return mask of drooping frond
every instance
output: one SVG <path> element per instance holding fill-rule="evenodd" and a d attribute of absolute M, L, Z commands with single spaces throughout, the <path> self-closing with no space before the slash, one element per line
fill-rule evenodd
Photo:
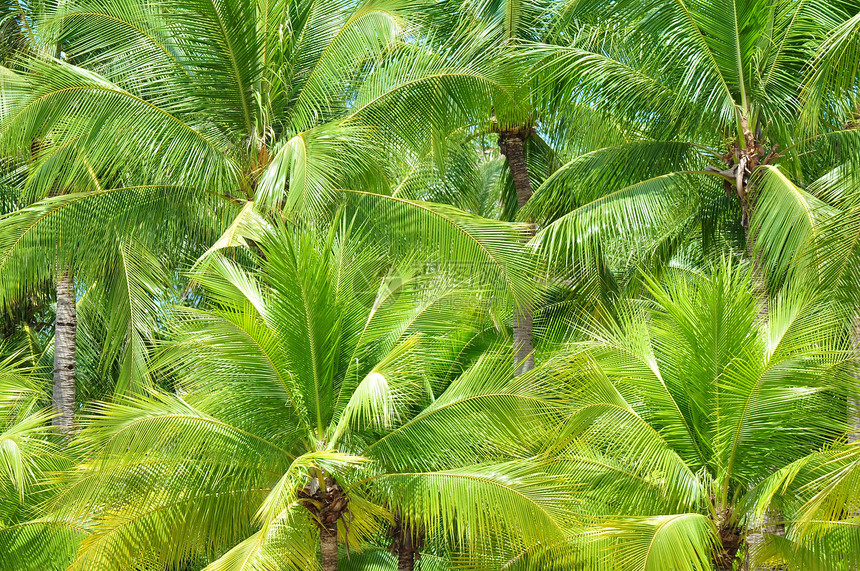
<path fill-rule="evenodd" d="M 668 567 L 673 569 L 693 571 L 709 571 L 712 567 L 710 555 L 719 542 L 714 525 L 707 517 L 696 513 L 686 513 L 644 518 L 617 519 L 607 523 L 600 533 L 608 537 L 619 536 L 619 542 L 610 548 L 611 557 L 617 564 L 619 569 L 628 570 L 656 571 Z"/>

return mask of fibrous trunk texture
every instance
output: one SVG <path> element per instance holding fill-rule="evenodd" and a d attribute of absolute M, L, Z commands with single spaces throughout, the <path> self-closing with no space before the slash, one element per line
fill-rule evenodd
<path fill-rule="evenodd" d="M 731 510 L 725 509 L 720 514 L 718 524 L 718 528 L 721 545 L 721 551 L 715 555 L 714 560 L 715 568 L 719 571 L 731 571 L 738 553 L 743 541 L 741 534 L 741 530 L 732 522 L 732 515 Z"/>
<path fill-rule="evenodd" d="M 529 172 L 524 153 L 524 135 L 518 132 L 502 132 L 499 137 L 499 145 L 501 153 L 506 157 L 512 176 L 517 196 L 518 207 L 523 208 L 532 195 L 532 189 Z"/>
<path fill-rule="evenodd" d="M 388 536 L 392 539 L 390 547 L 392 554 L 396 555 L 398 559 L 398 571 L 414 571 L 415 562 L 420 558 L 420 551 L 423 546 L 424 540 L 424 533 L 422 529 L 416 529 L 415 526 L 404 520 L 401 516 L 400 511 L 395 511 L 394 524 L 388 529 Z"/>
<path fill-rule="evenodd" d="M 75 346 L 76 330 L 76 302 L 73 275 L 68 271 L 58 277 L 56 291 L 57 295 L 56 312 L 54 356 L 53 389 L 52 403 L 56 415 L 53 420 L 53 424 L 67 434 L 72 430 L 74 418 L 75 400 L 76 350 Z"/>
<path fill-rule="evenodd" d="M 320 543 L 321 563 L 323 571 L 333 571 L 337 570 L 338 552 L 338 521 L 343 520 L 345 531 L 344 539 L 347 551 L 349 553 L 348 533 L 349 529 L 349 505 L 348 498 L 336 481 L 328 475 L 313 475 L 306 486 L 297 493 L 300 502 L 308 511 L 312 519 L 320 531 Z"/>
<path fill-rule="evenodd" d="M 406 549 L 398 552 L 398 571 L 413 571 L 414 567 L 414 552 L 410 550 Z"/>
<path fill-rule="evenodd" d="M 323 571 L 336 571 L 338 566 L 338 548 L 336 524 L 334 531 L 323 528 L 320 528 L 320 540 L 321 562 L 321 567 Z"/>
<path fill-rule="evenodd" d="M 500 152 L 506 157 L 513 180 L 517 197 L 518 208 L 522 209 L 532 196 L 532 189 L 530 176 L 524 153 L 524 134 L 518 131 L 506 131 L 499 134 L 499 144 Z M 517 310 L 515 317 L 513 329 L 513 338 L 516 362 L 518 365 L 517 376 L 534 368 L 533 347 L 533 316 L 530 308 L 524 307 Z M 534 236 L 535 229 L 533 222 L 529 222 L 524 238 L 526 241 Z"/>
<path fill-rule="evenodd" d="M 741 539 L 739 530 L 733 528 L 731 529 L 720 529 L 720 535 L 722 542 L 723 552 L 717 557 L 716 564 L 716 568 L 721 571 L 724 570 L 731 571 L 733 567 L 738 552 L 741 546 Z"/>
<path fill-rule="evenodd" d="M 728 197 L 735 195 L 739 200 L 742 210 L 742 217 L 741 221 L 745 236 L 747 255 L 752 265 L 752 289 L 760 301 L 760 320 L 767 320 L 768 308 L 767 286 L 764 269 L 755 247 L 755 233 L 750 223 L 756 205 L 754 196 L 751 192 L 751 180 L 759 166 L 769 164 L 779 157 L 776 145 L 768 152 L 764 144 L 760 139 L 761 135 L 759 127 L 754 134 L 750 129 L 746 115 L 741 120 L 743 135 L 743 145 L 738 141 L 722 158 L 728 168 L 723 170 L 708 166 L 709 171 L 719 173 L 724 179 L 724 186 Z"/>

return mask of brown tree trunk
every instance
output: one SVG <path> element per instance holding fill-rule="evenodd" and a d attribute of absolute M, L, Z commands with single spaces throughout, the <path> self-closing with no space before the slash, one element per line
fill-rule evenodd
<path fill-rule="evenodd" d="M 730 571 L 732 570 L 739 551 L 744 541 L 741 530 L 732 522 L 732 511 L 726 508 L 719 512 L 717 524 L 720 541 L 720 551 L 714 554 L 714 566 L 717 571 Z"/>
<path fill-rule="evenodd" d="M 524 134 L 518 132 L 502 132 L 499 136 L 499 144 L 500 152 L 506 157 L 516 191 L 518 208 L 522 209 L 532 196 L 532 189 L 529 172 L 524 153 Z M 515 352 L 515 359 L 518 366 L 517 375 L 534 369 L 533 346 L 533 314 L 529 307 L 517 309 L 513 327 L 513 340 Z M 530 221 L 525 234 L 526 241 L 535 235 L 534 221 Z"/>
<path fill-rule="evenodd" d="M 57 294 L 54 353 L 53 392 L 52 401 L 55 414 L 53 424 L 67 434 L 71 432 L 73 426 L 75 405 L 76 335 L 76 301 L 73 274 L 68 270 L 64 275 L 59 276 L 57 282 Z"/>
<path fill-rule="evenodd" d="M 322 571 L 336 571 L 338 564 L 338 548 L 336 524 L 333 531 L 329 529 L 320 528 L 320 541 L 321 563 Z"/>
<path fill-rule="evenodd" d="M 338 520 L 344 519 L 344 539 L 348 556 L 349 552 L 349 522 L 351 518 L 348 498 L 340 486 L 331 476 L 313 469 L 307 485 L 297 493 L 299 503 L 305 507 L 309 512 L 320 533 L 320 555 L 322 571 L 336 571 L 338 559 Z"/>
<path fill-rule="evenodd" d="M 414 571 L 415 554 L 413 550 L 409 548 L 402 548 L 398 553 L 398 571 Z"/>
<path fill-rule="evenodd" d="M 518 132 L 514 133 L 510 132 L 502 132 L 499 138 L 499 145 L 501 153 L 506 157 L 511 173 L 516 191 L 518 208 L 523 208 L 532 195 L 532 189 L 529 172 L 524 153 L 524 136 Z"/>
<path fill-rule="evenodd" d="M 751 193 L 753 180 L 759 166 L 769 164 L 779 157 L 776 144 L 768 153 L 761 140 L 761 127 L 760 116 L 754 133 L 749 129 L 748 117 L 745 113 L 741 118 L 741 128 L 744 140 L 733 145 L 722 157 L 728 169 L 723 171 L 709 166 L 706 170 L 719 173 L 724 179 L 724 186 L 728 197 L 735 195 L 738 199 L 742 208 L 742 217 L 741 221 L 744 233 L 747 258 L 751 264 L 751 286 L 759 301 L 759 318 L 762 322 L 767 319 L 769 310 L 766 278 L 762 261 L 755 251 L 756 237 L 751 227 L 751 218 L 755 209 L 755 196 Z"/>
<path fill-rule="evenodd" d="M 398 557 L 398 571 L 413 571 L 416 561 L 420 556 L 420 551 L 424 543 L 424 532 L 422 527 L 416 529 L 413 524 L 403 519 L 399 511 L 400 510 L 396 510 L 394 516 L 394 525 L 389 528 L 388 535 L 392 540 L 390 548 L 392 553 Z"/>

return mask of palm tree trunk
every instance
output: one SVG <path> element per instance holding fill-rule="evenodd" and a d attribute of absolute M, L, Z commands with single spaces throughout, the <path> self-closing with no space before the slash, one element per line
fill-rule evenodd
<path fill-rule="evenodd" d="M 534 369 L 533 344 L 533 318 L 532 311 L 528 308 L 521 308 L 517 310 L 513 330 L 513 341 L 516 353 L 515 356 L 515 362 L 519 365 L 516 371 L 516 376 Z"/>
<path fill-rule="evenodd" d="M 336 526 L 334 531 L 320 527 L 320 541 L 321 563 L 322 571 L 336 571 L 338 563 L 338 550 L 337 533 Z"/>
<path fill-rule="evenodd" d="M 398 571 L 414 571 L 414 561 L 415 563 L 414 552 L 410 549 L 401 549 L 398 553 Z"/>
<path fill-rule="evenodd" d="M 67 434 L 71 432 L 73 426 L 75 405 L 75 387 L 76 353 L 75 341 L 76 335 L 76 301 L 73 276 L 70 270 L 63 275 L 59 276 L 57 282 L 57 294 L 54 355 L 53 390 L 52 403 L 56 415 L 53 420 L 53 424 Z"/>
<path fill-rule="evenodd" d="M 518 208 L 523 208 L 532 195 L 532 189 L 529 172 L 524 153 L 524 140 L 523 135 L 516 133 L 510 133 L 506 132 L 501 134 L 499 138 L 499 145 L 501 153 L 506 157 L 512 176 L 517 196 Z"/>
<path fill-rule="evenodd" d="M 419 557 L 421 549 L 424 543 L 424 533 L 423 528 L 416 529 L 415 525 L 408 521 L 404 521 L 399 510 L 395 510 L 394 519 L 394 525 L 389 528 L 388 532 L 388 536 L 392 538 L 391 549 L 392 553 L 397 555 L 398 559 L 398 571 L 413 571 L 416 561 Z"/>
<path fill-rule="evenodd" d="M 319 530 L 320 538 L 320 559 L 322 571 L 336 571 L 338 562 L 338 520 L 344 519 L 345 534 L 344 538 L 348 555 L 349 551 L 348 525 L 349 515 L 348 498 L 339 485 L 330 475 L 312 469 L 311 477 L 305 487 L 298 491 L 298 500 L 310 513 Z"/>
<path fill-rule="evenodd" d="M 743 542 L 742 530 L 737 527 L 731 520 L 732 512 L 729 508 L 721 510 L 718 515 L 718 531 L 720 540 L 721 548 L 719 552 L 714 554 L 714 566 L 717 571 L 731 571 Z"/>
<path fill-rule="evenodd" d="M 499 144 L 500 152 L 506 157 L 516 191 L 518 208 L 522 209 L 532 196 L 532 189 L 530 176 L 524 153 L 524 136 L 518 132 L 501 132 L 499 138 Z M 533 347 L 533 316 L 531 308 L 517 308 L 513 329 L 513 341 L 516 354 L 515 359 L 519 366 L 516 372 L 517 376 L 534 368 Z M 534 222 L 530 222 L 525 234 L 526 241 L 535 235 Z"/>
<path fill-rule="evenodd" d="M 722 174 L 725 178 L 724 185 L 728 196 L 735 194 L 739 200 L 742 210 L 741 222 L 744 233 L 747 257 L 752 265 L 751 278 L 753 292 L 759 300 L 759 319 L 763 322 L 767 319 L 769 310 L 766 277 L 760 256 L 756 254 L 755 247 L 756 238 L 751 230 L 751 220 L 755 206 L 755 199 L 751 191 L 751 180 L 760 165 L 769 164 L 778 156 L 775 145 L 769 154 L 761 144 L 761 117 L 759 117 L 754 133 L 749 129 L 748 112 L 742 114 L 740 126 L 744 140 L 732 146 L 724 157 L 729 170 L 708 169 Z"/>

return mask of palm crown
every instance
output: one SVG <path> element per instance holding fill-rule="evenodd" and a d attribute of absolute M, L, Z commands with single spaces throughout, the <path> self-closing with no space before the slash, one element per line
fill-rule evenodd
<path fill-rule="evenodd" d="M 414 568 L 419 553 L 428 567 L 483 569 L 585 568 L 606 571 L 734 568 L 746 564 L 849 571 L 858 565 L 857 485 L 860 468 L 856 423 L 860 200 L 856 185 L 858 22 L 856 1 L 508 0 L 440 1 L 76 0 L 0 4 L 0 90 L 0 167 L 4 217 L 0 222 L 0 303 L 9 308 L 24 290 L 57 278 L 54 405 L 72 430 L 75 398 L 55 398 L 73 383 L 77 349 L 86 396 L 115 391 L 77 414 L 80 433 L 63 438 L 49 430 L 40 372 L 0 362 L 0 567 L 19 569 L 335 569 Z M 31 365 L 46 365 L 53 354 L 29 331 L 19 339 Z M 532 326 L 545 341 L 533 370 Z"/>
<path fill-rule="evenodd" d="M 785 537 L 796 541 L 798 554 L 809 547 L 794 509 L 775 500 L 769 481 L 797 461 L 809 464 L 820 448 L 848 431 L 845 398 L 853 389 L 850 343 L 839 312 L 807 295 L 786 290 L 773 305 L 766 324 L 759 321 L 757 301 L 749 291 L 747 270 L 725 265 L 709 278 L 676 273 L 664 285 L 651 282 L 653 301 L 633 307 L 618 327 L 596 329 L 593 339 L 574 350 L 571 360 L 581 366 L 582 392 L 553 452 L 569 457 L 569 468 L 587 487 L 585 495 L 601 507 L 594 513 L 607 538 L 617 536 L 620 568 L 657 568 L 673 558 L 684 568 L 698 558 L 704 570 L 712 559 L 720 569 L 729 569 L 744 542 L 755 560 L 766 560 L 763 544 L 752 541 L 754 534 L 776 535 L 778 525 L 762 523 L 765 509 L 786 510 L 777 521 L 786 526 Z M 657 549 L 649 556 L 635 547 L 640 540 L 660 545 L 675 533 L 684 533 L 683 546 L 672 556 Z M 828 560 L 840 551 L 842 538 L 837 534 L 816 543 L 817 557 Z M 834 522 L 850 515 L 831 513 Z"/>
<path fill-rule="evenodd" d="M 147 384 L 142 351 L 152 340 L 138 332 L 151 328 L 158 318 L 151 295 L 174 269 L 187 267 L 224 231 L 215 248 L 231 245 L 242 228 L 259 222 L 258 211 L 272 217 L 319 219 L 331 215 L 334 203 L 349 200 L 386 231 L 396 227 L 436 244 L 442 261 L 485 263 L 494 280 L 520 300 L 528 298 L 528 280 L 514 274 L 530 266 L 520 247 L 509 238 L 517 233 L 499 225 L 482 226 L 477 218 L 396 197 L 405 184 L 425 184 L 400 171 L 389 150 L 421 152 L 434 123 L 467 122 L 471 102 L 487 103 L 492 82 L 480 71 L 495 51 L 487 49 L 482 60 L 450 64 L 409 37 L 416 29 L 399 14 L 408 12 L 417 27 L 426 14 L 422 3 L 291 2 L 270 4 L 229 0 L 222 4 L 106 2 L 57 6 L 49 16 L 37 18 L 40 37 L 55 39 L 64 49 L 65 62 L 35 54 L 19 57 L 3 86 L 3 149 L 17 163 L 16 178 L 25 189 L 22 202 L 43 199 L 7 218 L 0 233 L 0 263 L 6 283 L 1 295 L 10 301 L 33 284 L 54 277 L 60 267 L 70 268 L 86 288 L 97 284 L 101 298 L 124 298 L 123 318 L 113 318 L 104 352 L 123 361 L 120 391 Z M 407 104 L 425 100 L 430 125 L 416 122 Z"/>
<path fill-rule="evenodd" d="M 372 242 L 357 239 L 345 223 L 326 234 L 282 228 L 261 241 L 261 272 L 250 272 L 222 256 L 211 259 L 198 277 L 213 305 L 206 309 L 178 309 L 172 339 L 156 360 L 156 369 L 176 380 L 177 394 L 153 393 L 99 406 L 80 439 L 81 445 L 101 452 L 95 466 L 83 468 L 51 503 L 65 518 L 93 513 L 78 524 L 88 529 L 74 564 L 79 567 L 123 568 L 129 558 L 147 565 L 162 565 L 229 549 L 210 569 L 267 568 L 268 562 L 287 557 L 290 567 L 303 568 L 316 556 L 308 535 L 318 528 L 324 569 L 336 564 L 338 536 L 348 549 L 368 549 L 395 512 L 404 533 L 439 542 L 455 536 L 466 542 L 484 540 L 490 531 L 536 538 L 561 531 L 567 499 L 563 480 L 548 479 L 527 468 L 540 460 L 508 461 L 529 451 L 521 444 L 556 407 L 549 393 L 532 379 L 514 380 L 510 352 L 496 349 L 471 362 L 494 333 L 480 326 L 474 290 L 456 288 L 445 279 L 421 277 L 405 263 L 391 265 Z M 512 409 L 533 424 L 510 423 Z"/>
<path fill-rule="evenodd" d="M 683 259 L 691 261 L 721 243 L 745 251 L 774 285 L 784 279 L 792 257 L 802 250 L 831 211 L 827 205 L 831 196 L 821 190 L 826 179 L 845 171 L 836 168 L 851 157 L 856 135 L 843 129 L 831 113 L 847 104 L 847 96 L 820 78 L 821 51 L 832 41 L 833 30 L 850 20 L 852 7 L 823 2 L 737 2 L 629 2 L 600 6 L 587 2 L 569 2 L 559 37 L 580 39 L 569 45 L 536 45 L 530 50 L 536 79 L 549 106 L 571 99 L 598 108 L 623 135 L 621 142 L 573 158 L 537 190 L 526 214 L 541 214 L 552 221 L 541 239 L 560 252 L 590 241 L 603 229 L 620 228 L 653 236 L 638 245 L 651 254 L 644 263 Z M 812 94 L 831 102 L 826 105 L 812 105 Z M 689 237 L 697 244 L 690 258 Z"/>

